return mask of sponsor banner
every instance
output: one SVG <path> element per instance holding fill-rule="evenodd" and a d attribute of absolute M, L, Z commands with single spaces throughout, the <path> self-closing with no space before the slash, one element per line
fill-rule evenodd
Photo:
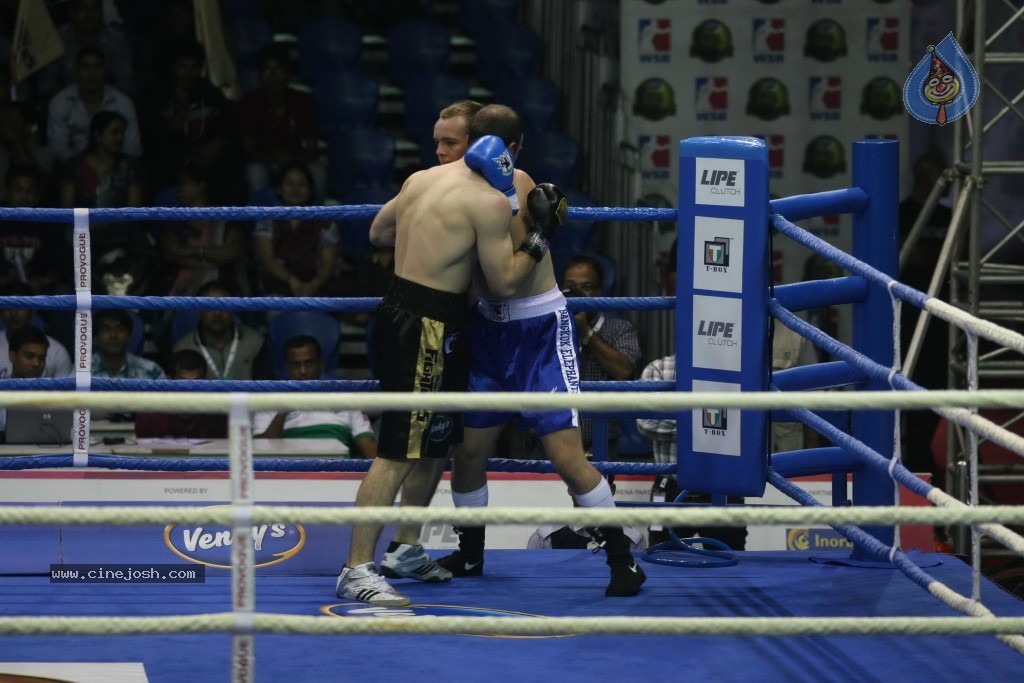
<path fill-rule="evenodd" d="M 206 525 L 150 525 L 125 527 L 79 526 L 12 526 L 0 527 L 0 540 L 6 552 L 0 557 L 0 574 L 48 574 L 51 564 L 90 564 L 129 563 L 180 564 L 184 562 L 213 576 L 229 571 L 217 566 L 230 556 L 231 528 Z M 0 499 L 7 504 L 52 505 L 71 500 L 76 504 L 217 505 L 227 500 L 230 485 L 225 473 L 66 471 L 0 471 Z M 258 574 L 337 574 L 351 537 L 347 526 L 271 524 L 255 526 L 251 534 Z M 347 473 L 256 473 L 256 498 L 260 504 L 303 505 L 352 505 L 362 475 Z M 572 507 L 563 482 L 554 474 L 490 473 L 491 505 L 495 507 Z M 789 530 L 779 526 L 749 526 L 747 550 L 780 550 L 788 548 Z M 488 526 L 488 548 L 523 549 L 534 529 L 520 525 Z M 653 477 L 621 475 L 616 478 L 616 502 L 649 502 Z M 421 542 L 441 555 L 457 547 L 458 538 L 449 525 L 436 525 L 425 528 Z M 903 549 L 933 550 L 930 526 L 902 526 L 900 536 Z M 832 505 L 831 476 L 801 477 L 792 481 L 825 505 Z M 769 486 L 762 497 L 746 497 L 747 504 L 794 505 L 793 501 Z M 450 485 L 446 477 L 431 505 L 451 508 Z M 927 500 L 903 489 L 900 494 L 900 505 L 928 506 Z M 727 391 L 722 383 L 694 382 L 694 390 Z M 739 412 L 723 416 L 728 431 L 739 431 Z M 379 554 L 394 531 L 390 526 L 383 531 Z M 722 423 L 722 416 L 707 415 L 707 420 Z"/>
<path fill-rule="evenodd" d="M 741 455 L 742 416 L 741 411 L 714 407 L 705 407 L 700 410 L 691 411 L 692 429 L 692 442 L 693 450 L 698 452 L 734 456 Z M 692 392 L 740 392 L 740 384 L 693 380 L 692 385 Z"/>
<path fill-rule="evenodd" d="M 695 295 L 693 299 L 693 342 L 692 363 L 693 367 L 740 372 L 741 368 L 742 354 L 742 303 L 741 299 Z"/>
<path fill-rule="evenodd" d="M 678 164 L 655 168 L 650 162 L 652 154 L 676 146 L 681 139 L 700 136 L 756 134 L 768 143 L 772 197 L 780 197 L 849 187 L 852 182 L 851 144 L 858 139 L 892 136 L 907 140 L 910 120 L 903 105 L 903 87 L 908 65 L 919 58 L 928 43 L 911 45 L 911 4 L 825 0 L 789 0 L 785 3 L 714 0 L 654 3 L 644 0 L 621 1 L 620 79 L 627 97 L 624 142 L 670 136 L 671 145 L 642 150 L 639 196 L 664 196 L 672 204 L 678 188 Z M 789 240 L 777 240 L 779 284 L 803 281 L 822 271 L 823 263 Z M 836 247 L 848 252 L 852 247 L 852 219 L 842 215 L 833 225 L 814 218 L 799 224 Z M 848 307 L 839 307 L 833 332 L 848 344 L 851 340 Z M 711 185 L 699 185 L 698 203 L 727 206 L 739 195 L 717 195 L 707 202 Z M 901 145 L 901 175 L 910 185 L 909 145 Z"/>
<path fill-rule="evenodd" d="M 736 293 L 742 293 L 743 273 L 744 222 L 739 220 L 714 218 L 699 216 L 695 219 L 694 242 L 694 288 L 698 289 Z"/>

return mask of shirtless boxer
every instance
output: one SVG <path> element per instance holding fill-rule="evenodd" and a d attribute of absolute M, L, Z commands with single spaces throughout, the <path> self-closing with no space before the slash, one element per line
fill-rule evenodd
<path fill-rule="evenodd" d="M 511 296 L 494 290 L 484 278 L 473 278 L 481 300 L 477 307 L 483 319 L 474 325 L 471 336 L 470 391 L 578 391 L 579 373 L 572 316 L 556 283 L 553 266 L 545 246 L 531 251 L 541 262 Z M 585 458 L 577 410 L 521 413 L 521 422 L 539 435 L 546 453 L 581 507 L 614 507 L 608 483 Z M 466 413 L 463 445 L 456 449 L 452 475 L 452 494 L 456 507 L 486 507 L 488 499 L 486 472 L 487 458 L 493 455 L 502 429 L 516 414 L 508 413 Z M 591 530 L 600 545 L 605 548 L 612 576 L 605 593 L 609 596 L 634 596 L 646 578 L 630 552 L 630 541 L 619 526 Z M 476 114 L 470 122 L 469 139 L 474 140 L 485 133 L 500 135 L 514 157 L 522 147 L 522 125 L 514 111 L 501 105 L 489 105 Z M 436 562 L 456 576 L 473 576 L 483 573 L 484 527 L 459 528 L 460 550 Z M 521 214 L 512 220 L 512 239 L 519 249 L 532 249 L 526 225 L 531 217 Z M 397 563 L 395 555 L 385 555 L 383 566 L 390 575 L 418 578 L 411 563 Z M 536 197 L 535 184 L 525 172 L 515 170 L 515 185 L 519 197 Z"/>
<path fill-rule="evenodd" d="M 499 139 L 486 135 L 467 151 L 464 162 L 436 167 L 411 175 L 398 195 L 381 209 L 370 230 L 371 241 L 377 245 L 395 244 L 395 277 L 380 305 L 373 343 L 381 357 L 388 359 L 380 379 L 382 391 L 465 391 L 468 372 L 468 285 L 474 269 L 481 274 L 491 290 L 510 297 L 531 274 L 538 260 L 529 250 L 515 249 L 510 235 L 510 220 L 519 203 L 512 182 L 512 159 Z M 403 504 L 428 506 L 452 445 L 462 440 L 461 414 L 424 411 L 402 412 L 388 411 L 382 418 L 378 454 L 357 492 L 356 506 L 389 506 L 404 485 Z M 394 590 L 377 572 L 372 559 L 381 529 L 379 525 L 354 526 L 349 557 L 337 581 L 337 597 L 378 605 L 399 606 L 410 604 L 409 598 Z M 532 216 L 533 243 L 545 245 L 560 224 L 559 204 L 538 196 Z"/>

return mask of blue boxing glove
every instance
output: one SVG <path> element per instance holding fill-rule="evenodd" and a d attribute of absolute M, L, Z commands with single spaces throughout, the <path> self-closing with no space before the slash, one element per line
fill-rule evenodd
<path fill-rule="evenodd" d="M 512 216 L 516 215 L 519 210 L 519 202 L 514 183 L 514 164 L 511 156 L 502 140 L 495 135 L 487 135 L 481 137 L 470 146 L 464 156 L 465 162 L 469 168 L 479 173 L 488 181 L 491 186 L 500 191 L 507 197 L 512 208 Z"/>
<path fill-rule="evenodd" d="M 555 236 L 566 221 L 568 209 L 568 203 L 563 191 L 556 185 L 549 183 L 541 183 L 533 188 L 527 196 L 527 206 L 529 213 L 529 231 L 518 249 L 527 253 L 538 262 L 542 260 Z"/>

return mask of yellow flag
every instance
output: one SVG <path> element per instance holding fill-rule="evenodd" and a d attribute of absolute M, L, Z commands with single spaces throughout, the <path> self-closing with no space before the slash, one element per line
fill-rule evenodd
<path fill-rule="evenodd" d="M 20 0 L 12 48 L 14 66 L 15 82 L 19 82 L 60 57 L 64 52 L 64 45 L 52 22 L 44 0 Z"/>
<path fill-rule="evenodd" d="M 206 68 L 209 81 L 221 90 L 227 99 L 236 100 L 241 96 L 241 88 L 232 57 L 228 49 L 225 37 L 218 3 L 205 0 L 193 0 L 196 32 L 196 38 L 204 47 L 206 54 Z"/>

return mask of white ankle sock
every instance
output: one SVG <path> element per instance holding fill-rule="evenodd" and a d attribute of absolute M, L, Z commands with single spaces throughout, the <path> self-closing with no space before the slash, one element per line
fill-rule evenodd
<path fill-rule="evenodd" d="M 485 483 L 484 487 L 468 493 L 460 493 L 452 490 L 452 496 L 455 507 L 459 508 L 466 507 L 487 507 L 489 496 L 488 487 Z"/>
<path fill-rule="evenodd" d="M 607 480 L 602 477 L 599 484 L 595 488 L 589 492 L 584 494 L 574 496 L 580 507 L 587 508 L 602 508 L 615 507 L 613 498 L 613 494 Z"/>

